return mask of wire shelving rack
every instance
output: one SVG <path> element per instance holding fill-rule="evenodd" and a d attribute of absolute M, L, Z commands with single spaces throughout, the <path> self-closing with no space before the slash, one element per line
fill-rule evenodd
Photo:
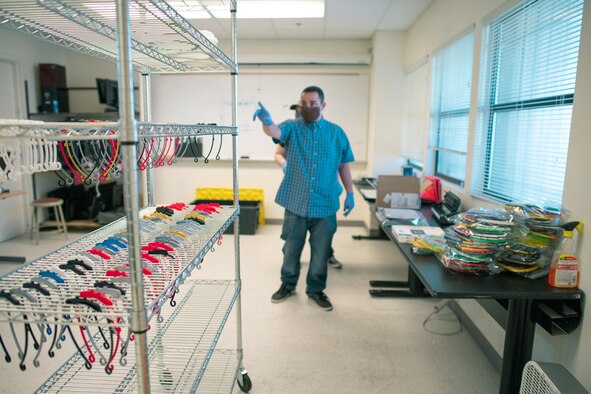
<path fill-rule="evenodd" d="M 236 109 L 237 93 L 236 0 L 185 0 L 174 5 L 209 14 L 228 12 L 231 32 L 231 56 L 227 55 L 165 0 L 0 0 L 0 27 L 24 33 L 87 55 L 117 64 L 119 93 L 119 121 L 87 123 L 42 123 L 20 122 L 0 123 L 0 140 L 19 138 L 48 141 L 86 141 L 115 140 L 120 144 L 126 217 L 1 277 L 0 289 L 16 289 L 52 264 L 115 234 L 126 233 L 127 249 L 117 255 L 118 263 L 128 264 L 129 277 L 116 283 L 128 290 L 127 295 L 105 310 L 92 311 L 79 305 L 64 305 L 59 301 L 79 293 L 87 284 L 79 277 L 60 287 L 49 296 L 26 297 L 17 291 L 16 303 L 7 302 L 7 297 L 0 297 L 0 321 L 11 325 L 24 324 L 27 340 L 30 332 L 40 350 L 47 348 L 53 327 L 53 341 L 59 343 L 67 332 L 80 330 L 85 342 L 72 357 L 39 388 L 39 392 L 71 392 L 97 390 L 97 383 L 104 392 L 232 392 L 236 380 L 243 391 L 250 391 L 251 384 L 242 362 L 240 254 Z M 143 242 L 170 230 L 165 224 L 147 236 L 140 226 L 142 215 L 155 209 L 151 166 L 146 175 L 148 207 L 140 210 L 138 192 L 137 146 L 150 140 L 175 138 L 179 140 L 204 135 L 228 135 L 232 136 L 234 202 L 199 229 L 198 235 L 178 250 L 173 271 L 156 279 L 147 276 L 141 248 Z M 232 126 L 202 124 L 158 124 L 150 122 L 150 74 L 155 73 L 183 73 L 224 72 L 231 78 Z M 190 281 L 181 286 L 230 224 L 234 226 L 235 279 L 231 281 Z M 235 349 L 216 349 L 216 343 L 232 310 L 236 314 L 237 336 Z M 133 71 L 141 73 L 143 104 L 143 122 L 134 119 Z M 87 367 L 90 357 L 101 363 L 91 370 Z M 25 363 L 23 351 L 19 348 L 18 362 Z M 38 366 L 40 351 L 36 351 L 34 365 Z M 99 277 L 108 267 L 98 269 Z M 177 307 L 164 307 L 168 301 Z"/>

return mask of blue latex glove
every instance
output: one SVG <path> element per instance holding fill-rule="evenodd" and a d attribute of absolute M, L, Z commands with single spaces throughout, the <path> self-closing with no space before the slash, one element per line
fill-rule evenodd
<path fill-rule="evenodd" d="M 255 111 L 253 115 L 253 121 L 257 118 L 262 122 L 264 126 L 269 126 L 273 124 L 273 122 L 270 114 L 268 110 L 263 106 L 261 102 L 257 102 L 260 108 Z"/>
<path fill-rule="evenodd" d="M 287 161 L 284 161 L 281 166 L 282 170 L 284 174 L 286 173 Z"/>
<path fill-rule="evenodd" d="M 346 217 L 351 212 L 355 205 L 354 198 L 354 193 L 350 191 L 347 195 L 345 199 L 344 206 L 344 216 Z"/>

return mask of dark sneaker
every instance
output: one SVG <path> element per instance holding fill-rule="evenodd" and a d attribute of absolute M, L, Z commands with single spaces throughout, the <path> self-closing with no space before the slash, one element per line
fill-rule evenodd
<path fill-rule="evenodd" d="M 328 262 L 329 266 L 331 266 L 336 269 L 340 269 L 342 268 L 342 264 L 333 256 L 330 256 L 327 262 Z"/>
<path fill-rule="evenodd" d="M 278 303 L 282 302 L 294 293 L 296 291 L 287 288 L 284 284 L 282 284 L 278 291 L 273 294 L 271 300 L 274 303 Z"/>
<path fill-rule="evenodd" d="M 322 309 L 326 311 L 330 311 L 334 308 L 333 307 L 329 299 L 326 295 L 325 293 L 321 292 L 319 293 L 314 293 L 308 294 L 309 299 L 313 301 Z"/>

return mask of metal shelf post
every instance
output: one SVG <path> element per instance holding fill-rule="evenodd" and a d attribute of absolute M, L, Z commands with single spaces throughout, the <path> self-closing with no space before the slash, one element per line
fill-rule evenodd
<path fill-rule="evenodd" d="M 127 229 L 129 236 L 130 279 L 132 292 L 131 329 L 135 336 L 134 343 L 136 354 L 138 389 L 140 393 L 150 393 L 147 345 L 147 332 L 148 328 L 147 315 L 144 299 L 144 289 L 140 247 L 141 243 L 139 225 L 138 176 L 137 171 L 136 148 L 138 140 L 134 109 L 132 64 L 131 53 L 131 35 L 129 18 L 129 2 L 125 0 L 117 0 L 117 24 L 119 60 L 117 64 L 119 93 L 119 109 L 121 129 L 121 144 L 123 148 L 124 172 L 124 204 L 127 220 Z"/>

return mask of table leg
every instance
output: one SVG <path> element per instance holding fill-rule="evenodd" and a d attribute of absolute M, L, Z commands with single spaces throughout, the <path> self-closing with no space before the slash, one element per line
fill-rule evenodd
<path fill-rule="evenodd" d="M 352 239 L 357 240 L 386 240 L 387 238 L 386 234 L 385 234 L 381 228 L 381 227 L 376 228 L 378 229 L 370 229 L 368 235 L 352 235 Z"/>
<path fill-rule="evenodd" d="M 408 281 L 388 281 L 372 280 L 368 283 L 373 287 L 379 287 L 394 288 L 397 290 L 373 289 L 369 290 L 370 295 L 376 297 L 424 297 L 429 295 L 424 291 L 424 287 L 418 277 L 409 266 L 408 273 Z"/>
<path fill-rule="evenodd" d="M 363 235 L 352 235 L 352 239 L 357 240 L 384 240 L 384 238 L 380 236 L 376 236 L 368 235 L 369 236 Z"/>
<path fill-rule="evenodd" d="M 502 394 L 519 394 L 523 369 L 526 363 L 531 360 L 535 330 L 535 322 L 533 319 L 532 310 L 533 300 L 523 299 L 509 299 L 508 312 L 504 345 L 500 388 L 499 392 Z"/>
<path fill-rule="evenodd" d="M 25 263 L 26 259 L 25 257 L 11 256 L 0 256 L 0 262 L 20 263 Z"/>

